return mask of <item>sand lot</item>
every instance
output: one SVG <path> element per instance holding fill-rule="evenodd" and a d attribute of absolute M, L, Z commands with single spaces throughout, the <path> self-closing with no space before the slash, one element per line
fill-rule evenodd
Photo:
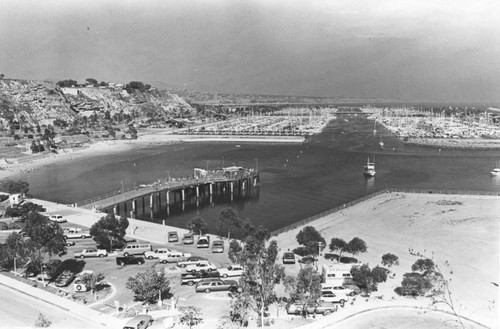
<path fill-rule="evenodd" d="M 389 252 L 398 255 L 401 265 L 390 268 L 397 276 L 379 285 L 379 291 L 372 294 L 371 301 L 359 300 L 327 318 L 330 324 L 368 308 L 405 305 L 417 307 L 432 307 L 430 298 L 400 298 L 393 290 L 400 285 L 404 272 L 410 272 L 411 266 L 418 258 L 409 254 L 410 249 L 426 255 L 434 260 L 440 267 L 445 277 L 450 280 L 450 287 L 457 310 L 461 315 L 492 328 L 497 328 L 499 324 L 498 309 L 499 255 L 499 238 L 500 196 L 476 196 L 421 194 L 387 193 L 378 196 L 340 212 L 322 218 L 309 223 L 319 231 L 328 243 L 334 236 L 348 241 L 354 237 L 358 237 L 364 240 L 368 246 L 367 252 L 356 256 L 359 260 L 373 267 L 380 264 L 382 255 Z M 295 237 L 299 228 L 279 235 L 276 239 L 282 250 L 296 248 L 297 244 Z M 395 322 L 393 326 L 384 323 L 383 328 L 398 328 Z M 388 309 L 386 317 L 398 313 Z M 442 305 L 442 310 L 451 311 L 446 306 Z M 320 264 L 331 261 L 320 259 Z M 424 311 L 420 316 L 426 316 Z"/>

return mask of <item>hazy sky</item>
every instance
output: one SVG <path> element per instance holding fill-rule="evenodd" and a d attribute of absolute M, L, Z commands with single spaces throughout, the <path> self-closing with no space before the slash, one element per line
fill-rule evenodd
<path fill-rule="evenodd" d="M 0 0 L 0 73 L 15 78 L 60 80 L 70 78 L 80 81 L 90 77 L 105 81 L 122 82 L 137 80 L 152 83 L 162 81 L 171 86 L 208 91 L 277 94 L 384 98 L 408 100 L 481 101 L 500 101 L 500 0 L 448 0 L 376 0 L 275 1 L 203 0 L 133 0 L 28 1 Z"/>

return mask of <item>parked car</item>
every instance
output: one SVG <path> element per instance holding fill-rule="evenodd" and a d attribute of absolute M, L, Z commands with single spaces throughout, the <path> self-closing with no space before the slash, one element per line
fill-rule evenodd
<path fill-rule="evenodd" d="M 194 237 L 193 233 L 186 233 L 185 235 L 184 233 L 182 240 L 183 244 L 194 244 Z"/>
<path fill-rule="evenodd" d="M 69 285 L 75 278 L 75 274 L 71 271 L 69 270 L 65 270 L 56 278 L 55 282 L 54 282 L 56 286 L 61 287 L 65 287 Z"/>
<path fill-rule="evenodd" d="M 64 238 L 67 239 L 77 239 L 79 238 L 83 239 L 90 238 L 92 237 L 88 231 L 83 231 L 79 228 L 69 228 L 64 231 Z"/>
<path fill-rule="evenodd" d="M 190 272 L 207 271 L 211 271 L 216 270 L 216 267 L 212 264 L 206 261 L 205 262 L 201 262 L 194 264 L 187 265 L 185 268 L 186 272 Z"/>
<path fill-rule="evenodd" d="M 161 255 L 166 254 L 173 252 L 174 251 L 168 248 L 159 248 L 153 251 L 148 251 L 144 252 L 144 254 L 145 258 L 150 259 L 158 259 Z"/>
<path fill-rule="evenodd" d="M 163 263 L 176 263 L 180 261 L 184 261 L 189 257 L 192 255 L 189 253 L 185 253 L 174 251 L 173 251 L 169 253 L 161 254 L 159 257 L 160 262 Z"/>
<path fill-rule="evenodd" d="M 340 303 L 343 307 L 344 304 L 347 300 L 348 299 L 346 295 L 339 294 L 335 294 L 331 292 L 327 292 L 323 291 L 322 292 L 320 299 L 321 302 Z"/>
<path fill-rule="evenodd" d="M 133 255 L 143 254 L 143 255 L 147 252 L 153 250 L 151 244 L 147 243 L 143 243 L 131 242 L 133 243 L 128 243 L 123 247 L 122 252 L 124 256 Z"/>
<path fill-rule="evenodd" d="M 170 231 L 169 233 L 168 231 L 167 240 L 169 242 L 178 242 L 179 238 L 178 240 L 178 235 L 177 231 Z"/>
<path fill-rule="evenodd" d="M 223 278 L 227 278 L 229 276 L 239 276 L 243 275 L 243 270 L 242 266 L 238 265 L 231 265 L 226 268 L 222 268 L 217 270 Z"/>
<path fill-rule="evenodd" d="M 186 284 L 190 286 L 191 286 L 200 281 L 204 279 L 207 279 L 220 278 L 220 273 L 217 271 L 209 271 L 211 272 L 206 272 L 182 273 L 181 276 L 181 285 Z"/>
<path fill-rule="evenodd" d="M 322 292 L 329 292 L 337 294 L 349 296 L 353 296 L 357 294 L 357 292 L 352 289 L 348 288 L 344 286 L 338 286 L 327 283 L 322 283 Z"/>
<path fill-rule="evenodd" d="M 295 254 L 292 252 L 285 252 L 282 258 L 283 264 L 294 264 L 296 263 L 295 258 Z"/>
<path fill-rule="evenodd" d="M 197 283 L 195 289 L 196 292 L 202 292 L 209 293 L 213 291 L 225 291 L 238 292 L 242 292 L 242 287 L 238 285 L 237 281 L 232 280 L 210 279 L 208 280 L 202 280 Z"/>
<path fill-rule="evenodd" d="M 199 256 L 190 256 L 192 257 L 188 257 L 185 261 L 181 261 L 177 263 L 177 266 L 184 268 L 188 265 L 194 264 L 205 261 L 208 262 L 207 258 Z"/>
<path fill-rule="evenodd" d="M 75 241 L 69 240 L 65 240 L 66 246 L 72 246 L 76 244 Z"/>
<path fill-rule="evenodd" d="M 223 253 L 224 251 L 224 242 L 221 240 L 214 240 L 212 244 L 212 253 Z"/>
<path fill-rule="evenodd" d="M 152 316 L 145 314 L 140 314 L 142 315 L 137 315 L 133 318 L 127 321 L 124 326 L 123 329 L 144 329 L 149 327 L 154 321 Z"/>
<path fill-rule="evenodd" d="M 314 263 L 318 261 L 317 259 L 312 256 L 306 256 L 302 257 L 299 261 L 299 263 L 308 264 Z"/>
<path fill-rule="evenodd" d="M 37 281 L 41 281 L 44 282 L 42 281 L 48 282 L 52 280 L 52 277 L 48 274 L 45 272 L 41 273 L 36 276 Z"/>
<path fill-rule="evenodd" d="M 56 215 L 52 215 L 48 218 L 52 221 L 59 223 L 63 223 L 67 222 L 67 218 L 66 220 L 62 215 L 54 214 Z"/>
<path fill-rule="evenodd" d="M 310 314 L 320 314 L 327 315 L 338 310 L 338 306 L 332 303 L 328 303 L 306 302 L 308 303 L 302 302 L 296 302 L 298 303 L 293 303 L 287 306 L 286 309 L 288 314 L 292 314 L 301 315 L 305 313 Z"/>
<path fill-rule="evenodd" d="M 74 255 L 75 258 L 81 258 L 83 259 L 87 257 L 98 257 L 102 258 L 103 257 L 107 257 L 108 255 L 107 251 L 104 249 L 97 249 L 91 248 L 89 249 L 84 249 L 80 252 L 75 252 Z"/>
<path fill-rule="evenodd" d="M 210 239 L 207 237 L 200 237 L 197 242 L 197 248 L 209 248 L 210 244 Z"/>
<path fill-rule="evenodd" d="M 116 257 L 116 262 L 117 264 L 122 266 L 126 265 L 135 264 L 141 265 L 145 263 L 145 259 L 143 257 L 139 256 L 131 255 L 126 256 Z"/>

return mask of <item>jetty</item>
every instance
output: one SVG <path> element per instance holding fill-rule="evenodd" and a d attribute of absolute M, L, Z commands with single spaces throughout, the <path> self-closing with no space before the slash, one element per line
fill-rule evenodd
<path fill-rule="evenodd" d="M 148 214 L 152 219 L 155 210 L 165 208 L 168 215 L 171 207 L 184 207 L 187 202 L 194 202 L 198 206 L 202 198 L 208 199 L 212 204 L 212 197 L 218 193 L 230 194 L 231 200 L 235 194 L 244 193 L 252 188 L 259 187 L 259 173 L 257 169 L 232 166 L 210 171 L 198 168 L 194 168 L 193 176 L 178 178 L 168 178 L 164 180 L 158 180 L 150 184 L 145 184 L 123 187 L 119 190 L 108 193 L 75 203 L 74 207 L 80 207 L 96 211 L 111 212 L 119 216 L 123 215 L 132 218 L 138 218 L 139 213 L 143 215 Z"/>

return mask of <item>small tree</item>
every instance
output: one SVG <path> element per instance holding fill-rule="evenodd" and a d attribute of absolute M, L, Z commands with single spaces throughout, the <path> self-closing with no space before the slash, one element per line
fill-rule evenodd
<path fill-rule="evenodd" d="M 319 248 L 323 249 L 326 244 L 325 240 L 317 230 L 312 226 L 306 226 L 297 234 L 296 238 L 298 243 L 308 248 L 309 252 L 313 254 L 319 253 Z"/>
<path fill-rule="evenodd" d="M 412 266 L 411 270 L 414 272 L 423 272 L 424 275 L 431 272 L 435 270 L 435 265 L 432 259 L 427 258 L 425 259 L 418 259 Z"/>
<path fill-rule="evenodd" d="M 338 259 L 340 263 L 342 255 L 342 254 L 347 248 L 347 244 L 343 239 L 337 238 L 332 238 L 329 247 L 330 251 L 338 251 L 339 253 L 339 257 Z"/>
<path fill-rule="evenodd" d="M 241 221 L 238 216 L 236 212 L 233 208 L 224 208 L 220 213 L 218 221 L 216 227 L 218 231 L 220 236 L 227 234 L 228 240 L 230 239 L 231 232 L 241 227 Z"/>
<path fill-rule="evenodd" d="M 321 275 L 311 266 L 306 266 L 300 270 L 297 276 L 295 284 L 296 284 L 296 289 L 293 295 L 295 299 L 309 301 L 317 300 L 321 295 Z"/>
<path fill-rule="evenodd" d="M 46 217 L 36 212 L 32 212 L 24 217 L 24 233 L 30 238 L 29 241 L 23 241 L 24 245 L 27 246 L 28 250 L 32 250 L 32 257 L 40 262 L 48 260 L 55 255 L 61 255 L 67 252 L 66 243 L 63 231 L 59 224 L 51 221 Z"/>
<path fill-rule="evenodd" d="M 186 227 L 191 231 L 189 232 L 197 233 L 200 235 L 205 235 L 208 231 L 208 225 L 206 221 L 200 217 L 196 216 L 188 221 Z"/>
<path fill-rule="evenodd" d="M 117 219 L 114 214 L 108 214 L 92 225 L 90 229 L 90 236 L 91 234 L 99 247 L 105 248 L 111 251 L 114 245 L 118 243 L 123 243 L 127 228 L 129 224 L 128 220 L 124 217 Z"/>
<path fill-rule="evenodd" d="M 35 327 L 40 327 L 45 328 L 50 327 L 52 323 L 45 315 L 40 312 L 35 322 Z"/>
<path fill-rule="evenodd" d="M 163 272 L 158 272 L 153 267 L 145 272 L 138 273 L 135 277 L 129 277 L 126 283 L 126 288 L 132 290 L 134 294 L 134 300 L 143 301 L 151 304 L 156 303 L 159 299 L 163 299 L 162 296 L 171 294 L 170 293 L 169 281 L 166 277 Z"/>
<path fill-rule="evenodd" d="M 406 296 L 423 296 L 432 288 L 432 284 L 429 278 L 424 277 L 422 274 L 414 272 L 410 273 L 406 273 L 403 275 L 403 279 L 401 283 L 401 287 L 396 288 L 396 292 L 401 295 Z"/>
<path fill-rule="evenodd" d="M 378 283 L 385 282 L 387 278 L 387 270 L 378 266 L 371 270 L 367 264 L 358 267 L 356 266 L 351 268 L 351 274 L 353 278 L 354 283 L 363 291 L 368 294 L 372 292 L 377 290 Z"/>
<path fill-rule="evenodd" d="M 99 272 L 96 276 L 94 273 L 87 273 L 82 276 L 82 282 L 85 286 L 89 288 L 95 300 L 97 299 L 96 292 L 99 291 L 103 284 L 105 278 L 104 274 L 100 273 Z"/>
<path fill-rule="evenodd" d="M 180 323 L 189 326 L 190 329 L 194 326 L 195 326 L 203 322 L 202 314 L 200 308 L 192 306 L 188 306 L 186 307 L 179 307 L 179 311 L 181 312 Z"/>
<path fill-rule="evenodd" d="M 229 259 L 234 263 L 240 263 L 241 261 L 241 254 L 243 250 L 243 249 L 240 243 L 236 240 L 231 240 L 229 244 L 228 255 Z"/>
<path fill-rule="evenodd" d="M 365 242 L 361 239 L 357 237 L 355 237 L 347 244 L 346 251 L 354 255 L 356 255 L 361 252 L 363 252 L 363 253 L 367 251 L 367 247 Z"/>
<path fill-rule="evenodd" d="M 399 265 L 399 263 L 398 256 L 395 255 L 391 253 L 387 253 L 382 256 L 382 260 L 381 263 L 383 266 L 387 266 L 390 267 L 393 265 Z"/>

